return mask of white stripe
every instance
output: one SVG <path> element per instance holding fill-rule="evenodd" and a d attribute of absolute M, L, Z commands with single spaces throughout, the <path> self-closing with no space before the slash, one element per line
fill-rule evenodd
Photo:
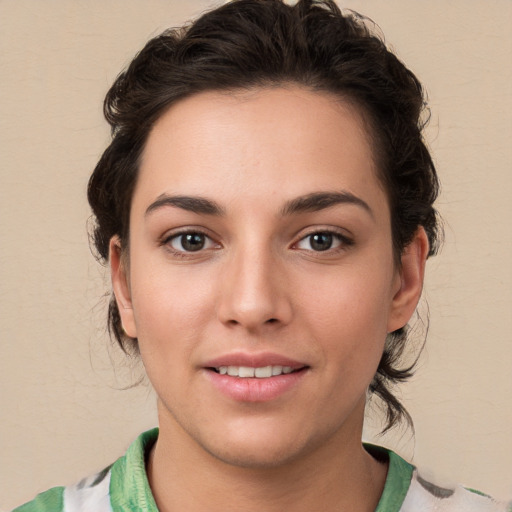
<path fill-rule="evenodd" d="M 453 488 L 453 493 L 450 497 L 440 498 L 435 496 L 426 490 L 419 482 L 417 478 L 417 471 L 415 469 L 408 492 L 399 512 L 486 512 L 506 512 L 508 509 L 506 503 L 498 502 L 488 497 L 479 495 L 466 489 L 462 486 L 458 485 Z"/>
<path fill-rule="evenodd" d="M 81 481 L 77 485 L 66 487 L 64 491 L 64 505 L 63 512 L 112 512 L 109 491 L 111 473 L 110 469 L 102 481 L 95 485 L 91 486 L 100 474 L 92 476 Z"/>

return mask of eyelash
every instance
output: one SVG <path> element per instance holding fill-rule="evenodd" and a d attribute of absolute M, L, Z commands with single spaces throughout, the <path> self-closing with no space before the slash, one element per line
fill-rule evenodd
<path fill-rule="evenodd" d="M 331 254 L 346 250 L 350 246 L 354 245 L 354 240 L 343 234 L 335 230 L 329 229 L 317 229 L 302 237 L 299 241 L 294 244 L 294 247 L 297 247 L 300 243 L 310 239 L 310 245 L 311 243 L 311 239 L 316 235 L 327 235 L 332 238 L 333 244 L 336 240 L 339 244 L 335 247 L 330 247 L 326 249 L 322 250 L 306 249 L 308 251 L 312 252 L 316 254 L 323 254 L 321 253 Z"/>
<path fill-rule="evenodd" d="M 195 255 L 203 254 L 205 250 L 212 249 L 219 246 L 209 235 L 199 229 L 187 229 L 182 231 L 176 232 L 168 236 L 166 236 L 161 240 L 160 245 L 164 246 L 176 257 L 186 258 Z M 196 251 L 189 251 L 177 249 L 172 246 L 173 240 L 178 240 L 187 235 L 199 235 L 204 238 L 204 242 L 205 246 L 208 242 L 213 246 L 205 248 L 203 246 Z"/>
<path fill-rule="evenodd" d="M 210 250 L 221 246 L 213 241 L 211 237 L 204 232 L 198 229 L 188 229 L 168 235 L 161 240 L 160 245 L 164 246 L 176 257 L 186 258 L 195 255 L 203 254 L 205 250 Z M 333 244 L 335 240 L 339 244 L 335 247 L 329 247 L 323 250 L 305 249 L 307 251 L 320 254 L 324 253 L 331 254 L 345 250 L 354 244 L 353 240 L 345 235 L 331 229 L 318 229 L 307 234 L 294 243 L 292 248 L 300 250 L 299 244 L 317 235 L 326 235 L 332 238 Z M 190 251 L 177 249 L 172 246 L 172 242 L 187 235 L 199 235 L 204 238 L 204 244 L 211 244 L 211 247 L 201 247 L 196 251 Z"/>

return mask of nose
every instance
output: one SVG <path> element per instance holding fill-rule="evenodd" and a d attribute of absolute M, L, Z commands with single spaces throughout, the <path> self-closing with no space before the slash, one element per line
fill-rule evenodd
<path fill-rule="evenodd" d="M 218 316 L 221 322 L 230 326 L 240 326 L 251 332 L 258 332 L 271 326 L 275 328 L 289 323 L 292 317 L 291 292 L 287 283 L 287 278 L 282 267 L 269 250 L 252 250 L 247 248 L 235 253 L 226 263 L 219 281 L 220 285 L 220 298 L 217 306 Z"/>

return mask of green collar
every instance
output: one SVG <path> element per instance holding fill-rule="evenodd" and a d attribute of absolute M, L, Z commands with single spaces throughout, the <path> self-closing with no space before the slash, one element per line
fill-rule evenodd
<path fill-rule="evenodd" d="M 116 461 L 113 466 L 111 472 L 110 491 L 111 505 L 113 512 L 124 512 L 127 510 L 145 512 L 158 512 L 149 484 L 146 471 L 146 456 L 158 437 L 159 429 L 155 428 L 140 435 L 130 446 L 125 455 Z"/>
<path fill-rule="evenodd" d="M 158 512 L 149 484 L 145 467 L 147 454 L 157 439 L 159 431 L 157 427 L 140 435 L 130 446 L 125 455 L 116 461 L 112 468 L 110 487 L 111 504 L 113 512 L 123 512 L 127 510 L 150 512 Z M 384 489 L 375 512 L 398 512 L 405 498 L 412 478 L 413 466 L 391 451 L 375 445 L 365 444 L 365 449 L 379 459 L 389 460 L 389 467 Z"/>

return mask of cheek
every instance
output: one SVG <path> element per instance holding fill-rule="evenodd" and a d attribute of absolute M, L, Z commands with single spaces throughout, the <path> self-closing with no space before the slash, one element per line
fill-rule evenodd
<path fill-rule="evenodd" d="M 308 312 L 310 318 L 319 318 L 319 324 L 326 328 L 340 329 L 340 333 L 359 329 L 370 332 L 374 330 L 385 332 L 393 294 L 391 285 L 392 273 L 372 271 L 371 266 L 364 268 L 344 268 L 341 272 L 312 275 L 296 292 L 301 309 Z"/>
<path fill-rule="evenodd" d="M 300 290 L 302 317 L 306 318 L 314 337 L 322 347 L 325 359 L 329 364 L 345 365 L 345 371 L 352 373 L 363 372 L 371 375 L 380 360 L 386 338 L 389 312 L 391 304 L 390 273 L 372 271 L 368 268 L 344 273 L 324 279 L 317 278 L 305 289 Z"/>
<path fill-rule="evenodd" d="M 146 264 L 139 274 L 136 270 L 132 273 L 132 300 L 139 341 L 142 350 L 144 345 L 150 345 L 155 348 L 159 347 L 169 351 L 191 344 L 210 317 L 215 303 L 213 295 L 212 280 L 199 272 L 191 273 L 185 268 L 170 268 L 166 265 Z"/>

